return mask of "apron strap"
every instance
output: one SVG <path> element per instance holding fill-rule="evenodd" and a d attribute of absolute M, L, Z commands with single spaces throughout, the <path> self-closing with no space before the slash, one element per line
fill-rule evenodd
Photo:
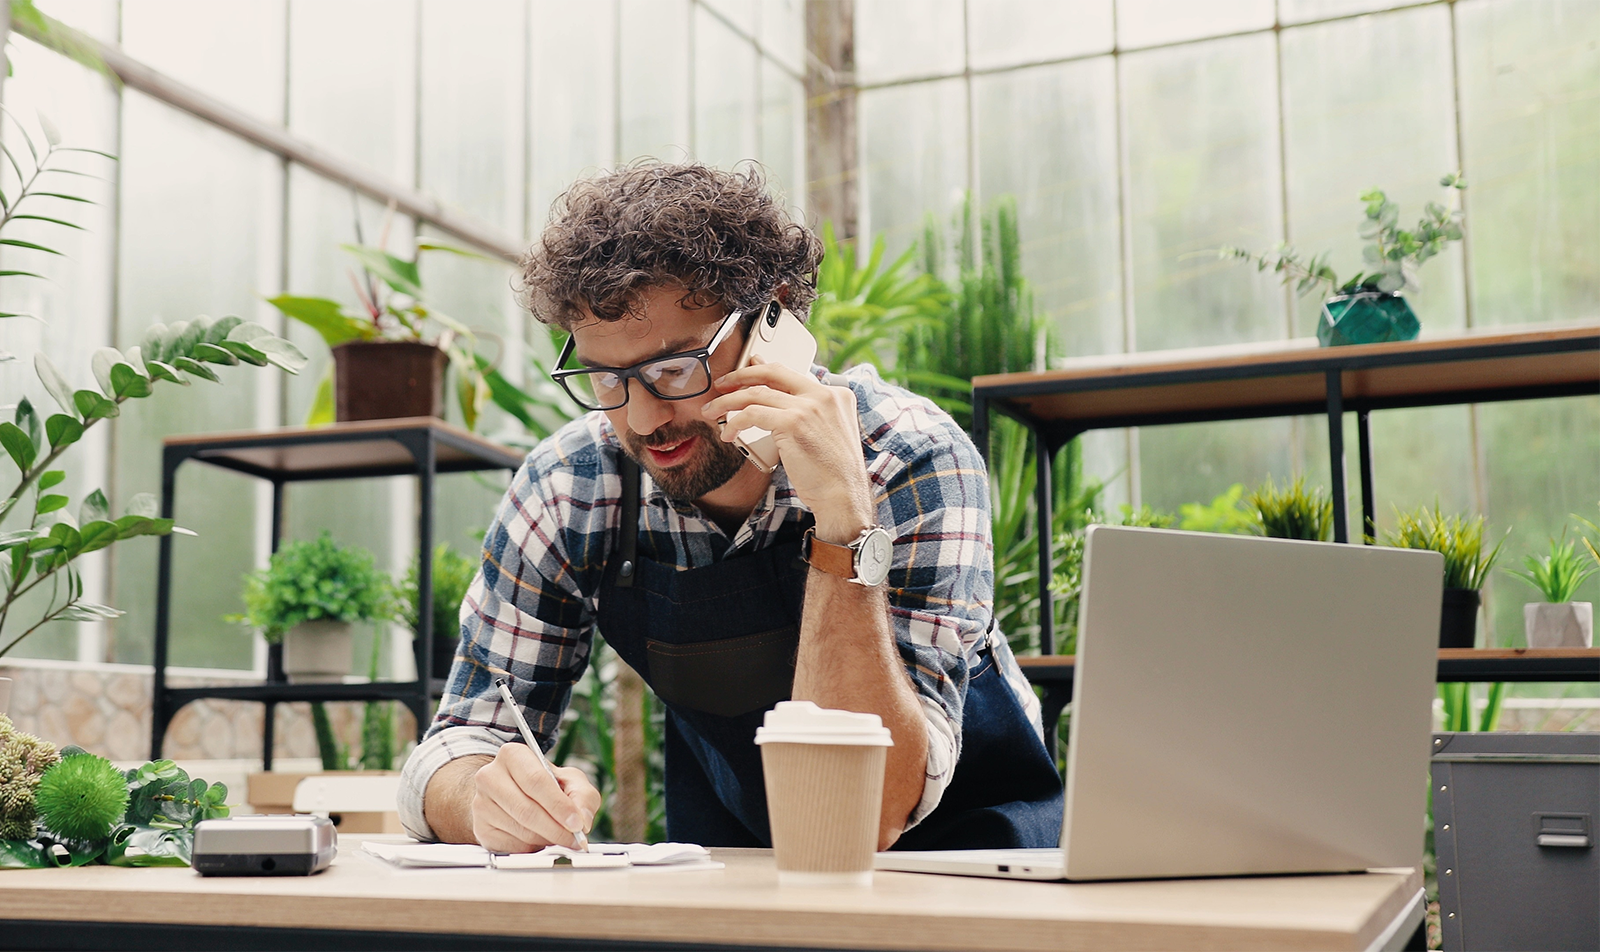
<path fill-rule="evenodd" d="M 621 496 L 620 507 L 621 531 L 619 543 L 620 556 L 622 560 L 614 583 L 616 587 L 631 587 L 636 574 L 638 530 L 642 477 L 640 465 L 626 453 L 622 453 L 620 459 Z"/>

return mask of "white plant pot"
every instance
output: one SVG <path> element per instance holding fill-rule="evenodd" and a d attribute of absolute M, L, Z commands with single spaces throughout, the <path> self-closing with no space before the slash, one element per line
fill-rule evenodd
<path fill-rule="evenodd" d="M 1526 603 L 1524 609 L 1526 643 L 1529 648 L 1544 648 L 1589 647 L 1593 646 L 1593 604 L 1588 602 L 1568 602 L 1564 603 Z"/>
<path fill-rule="evenodd" d="M 299 624 L 285 633 L 283 644 L 283 669 L 290 683 L 339 683 L 352 669 L 352 626 L 346 622 L 319 620 Z"/>
<path fill-rule="evenodd" d="M 7 714 L 9 710 L 9 704 L 12 692 L 13 680 L 9 678 L 0 677 L 0 714 Z"/>

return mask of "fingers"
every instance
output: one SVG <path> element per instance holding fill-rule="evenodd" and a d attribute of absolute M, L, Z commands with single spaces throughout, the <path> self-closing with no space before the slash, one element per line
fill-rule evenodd
<path fill-rule="evenodd" d="M 585 814 L 586 819 L 582 828 L 586 834 L 592 829 L 594 819 L 603 803 L 603 795 L 590 781 L 588 775 L 581 769 L 570 767 L 555 767 L 554 769 L 564 792 Z"/>
<path fill-rule="evenodd" d="M 496 842 L 508 842 L 523 850 L 553 844 L 575 846 L 574 830 L 587 830 L 599 805 L 598 792 L 592 798 L 584 794 L 585 804 L 578 803 L 547 773 L 534 755 L 523 744 L 507 744 L 502 747 L 494 760 L 480 769 L 475 776 L 474 827 L 482 844 L 488 847 L 485 836 Z M 569 773 L 568 785 L 577 793 L 583 789 L 570 774 L 583 772 L 570 768 L 556 768 Z"/>

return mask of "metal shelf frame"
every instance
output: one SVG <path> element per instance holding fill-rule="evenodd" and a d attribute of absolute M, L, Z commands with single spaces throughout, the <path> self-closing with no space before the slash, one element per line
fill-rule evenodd
<path fill-rule="evenodd" d="M 263 703 L 263 769 L 272 769 L 276 704 L 300 701 L 397 700 L 407 705 L 415 716 L 419 740 L 429 721 L 429 707 L 443 685 L 429 678 L 432 631 L 431 559 L 436 476 L 445 473 L 505 469 L 516 472 L 523 456 L 434 418 L 406 418 L 319 427 L 167 438 L 163 444 L 161 513 L 164 518 L 175 518 L 177 470 L 187 461 L 199 461 L 269 481 L 272 486 L 271 550 L 276 553 L 282 537 L 285 487 L 288 483 L 388 476 L 416 476 L 419 485 L 418 542 L 419 622 L 413 648 L 418 677 L 415 681 L 356 684 L 289 684 L 283 673 L 281 644 L 269 648 L 267 681 L 254 685 L 172 688 L 167 685 L 170 644 L 173 535 L 159 538 L 155 631 L 151 759 L 161 759 L 166 732 L 177 712 L 188 703 L 205 698 L 252 701 Z"/>

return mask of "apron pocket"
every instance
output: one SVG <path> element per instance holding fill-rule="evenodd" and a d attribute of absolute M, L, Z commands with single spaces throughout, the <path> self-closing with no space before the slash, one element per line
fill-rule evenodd
<path fill-rule="evenodd" d="M 788 627 L 748 636 L 680 645 L 646 640 L 650 685 L 657 695 L 670 704 L 723 717 L 733 717 L 768 708 L 791 697 L 799 635 L 797 627 Z"/>

